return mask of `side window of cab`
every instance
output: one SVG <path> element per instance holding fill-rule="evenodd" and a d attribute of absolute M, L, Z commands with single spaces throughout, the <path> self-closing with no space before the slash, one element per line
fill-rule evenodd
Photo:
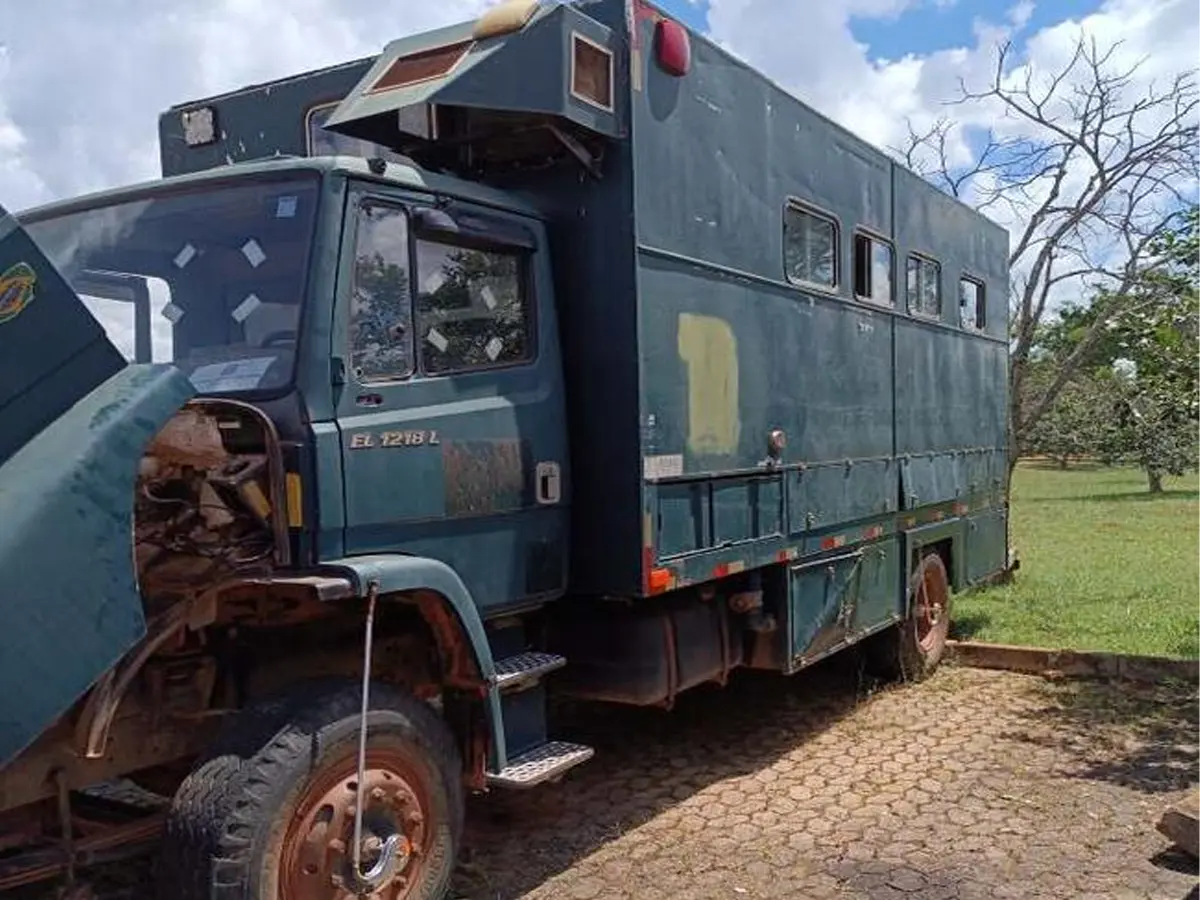
<path fill-rule="evenodd" d="M 355 254 L 351 290 L 350 317 L 351 371 L 357 381 L 364 384 L 405 379 L 414 372 L 411 275 L 409 269 L 409 227 L 407 214 L 402 207 L 368 199 L 359 205 L 355 227 Z"/>

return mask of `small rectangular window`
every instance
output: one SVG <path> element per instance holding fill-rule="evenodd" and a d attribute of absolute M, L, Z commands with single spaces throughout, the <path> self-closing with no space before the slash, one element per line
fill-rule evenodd
<path fill-rule="evenodd" d="M 892 305 L 894 301 L 892 289 L 893 267 L 893 249 L 888 243 L 863 234 L 857 234 L 854 243 L 854 289 L 857 297 L 881 304 Z"/>
<path fill-rule="evenodd" d="M 838 285 L 838 225 L 833 218 L 790 203 L 785 209 L 784 220 L 784 238 L 785 272 L 789 281 L 834 288 Z"/>
<path fill-rule="evenodd" d="M 423 372 L 441 374 L 523 363 L 534 358 L 533 312 L 527 292 L 524 255 L 504 251 L 475 249 L 427 240 L 417 240 L 417 323 Z"/>
<path fill-rule="evenodd" d="M 606 111 L 613 111 L 613 63 L 611 51 L 591 41 L 579 34 L 572 34 L 572 57 L 571 90 L 573 95 Z"/>
<path fill-rule="evenodd" d="M 974 279 L 963 277 L 960 281 L 960 322 L 962 327 L 979 330 L 983 330 L 986 325 L 985 289 L 982 283 Z"/>
<path fill-rule="evenodd" d="M 932 317 L 940 317 L 942 307 L 940 273 L 940 263 L 927 258 L 911 254 L 907 261 L 907 304 L 910 312 Z"/>
<path fill-rule="evenodd" d="M 350 315 L 351 363 L 353 376 L 361 383 L 404 378 L 412 373 L 411 292 L 407 215 L 401 208 L 378 204 L 365 204 L 359 208 Z"/>
<path fill-rule="evenodd" d="M 337 101 L 313 107 L 308 111 L 307 120 L 308 156 L 348 155 L 365 158 L 378 157 L 395 162 L 404 162 L 403 158 L 398 154 L 380 145 L 327 130 L 324 126 L 338 105 Z M 401 115 L 414 111 L 427 115 L 429 107 L 417 106 L 401 110 Z M 419 131 L 409 131 L 422 137 Z"/>

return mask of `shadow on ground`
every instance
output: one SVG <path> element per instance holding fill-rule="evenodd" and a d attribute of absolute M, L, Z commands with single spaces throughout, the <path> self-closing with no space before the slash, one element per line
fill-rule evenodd
<path fill-rule="evenodd" d="M 478 798 L 468 806 L 464 862 L 460 866 L 453 896 L 500 900 L 520 896 L 710 785 L 758 772 L 847 717 L 878 687 L 864 672 L 858 655 L 850 651 L 833 657 L 794 678 L 755 672 L 737 672 L 725 689 L 700 687 L 681 695 L 673 711 L 594 705 L 561 708 L 552 733 L 596 747 L 596 757 L 556 786 L 524 793 L 494 793 Z M 487 873 L 503 873 L 501 884 Z M 506 858 L 520 863 L 504 865 Z"/>
<path fill-rule="evenodd" d="M 1036 504 L 1074 502 L 1083 502 L 1087 503 L 1100 502 L 1132 503 L 1155 502 L 1163 500 L 1195 500 L 1200 498 L 1200 491 L 1184 489 L 1173 489 L 1151 494 L 1148 490 L 1122 492 L 1114 492 L 1094 494 L 1077 494 L 1057 496 L 1043 496 L 1022 499 L 1022 504 Z"/>
<path fill-rule="evenodd" d="M 1012 739 L 1052 746 L 1063 752 L 1070 765 L 1064 776 L 1108 782 L 1150 794 L 1164 794 L 1188 788 L 1196 783 L 1200 750 L 1198 732 L 1197 684 L 1176 683 L 1141 685 L 1085 680 L 1040 681 L 1035 689 L 1043 703 L 1028 714 L 1030 728 L 1006 735 Z"/>
<path fill-rule="evenodd" d="M 950 637 L 955 640 L 970 640 L 986 630 L 992 624 L 992 617 L 984 612 L 977 611 L 965 613 L 955 613 L 950 625 Z"/>

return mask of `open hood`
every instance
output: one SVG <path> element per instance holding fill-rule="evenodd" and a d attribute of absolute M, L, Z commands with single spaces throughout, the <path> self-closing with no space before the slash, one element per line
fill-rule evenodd
<path fill-rule="evenodd" d="M 460 171 L 510 165 L 538 165 L 565 153 L 592 167 L 608 139 L 620 136 L 622 116 L 617 77 L 618 37 L 608 28 L 568 5 L 539 5 L 535 0 L 508 0 L 476 20 L 391 42 L 324 125 L 331 131 L 376 143 L 426 164 Z"/>
<path fill-rule="evenodd" d="M 0 207 L 0 476 L 0 683 L 8 687 L 0 696 L 0 765 L 7 762 L 55 721 L 145 634 L 146 625 L 134 570 L 132 531 L 137 468 L 147 441 L 195 393 L 188 379 L 175 366 L 128 365 L 76 294 L 15 219 Z"/>

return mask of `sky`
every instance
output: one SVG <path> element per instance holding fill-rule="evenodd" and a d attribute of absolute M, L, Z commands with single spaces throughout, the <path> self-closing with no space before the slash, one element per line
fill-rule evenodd
<path fill-rule="evenodd" d="M 170 105 L 376 53 L 392 38 L 477 16 L 494 0 L 391 0 L 39 0 L 0 0 L 0 204 L 12 211 L 93 190 L 151 179 L 158 175 L 157 118 Z M 815 108 L 885 150 L 902 144 L 910 121 L 918 130 L 950 110 L 959 122 L 949 149 L 956 162 L 965 162 L 988 129 L 996 126 L 995 109 L 948 107 L 962 83 L 978 88 L 992 78 L 997 44 L 1012 41 L 1014 71 L 1050 72 L 1067 59 L 1082 28 L 1103 46 L 1120 40 L 1118 63 L 1141 61 L 1134 90 L 1197 67 L 1200 38 L 1200 10 L 1195 0 L 659 0 L 668 12 L 703 32 Z M 1011 231 L 1021 223 L 1000 220 Z"/>

